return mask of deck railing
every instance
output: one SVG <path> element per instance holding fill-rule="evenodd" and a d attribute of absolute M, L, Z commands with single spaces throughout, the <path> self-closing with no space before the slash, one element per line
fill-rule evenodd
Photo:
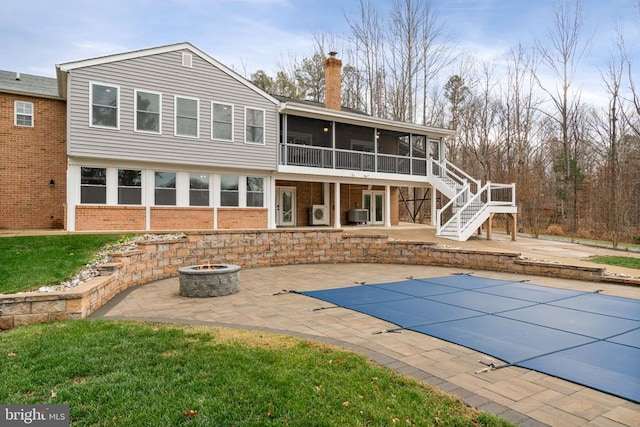
<path fill-rule="evenodd" d="M 337 149 L 290 144 L 281 144 L 280 157 L 280 164 L 285 165 L 319 168 L 333 168 L 338 169 L 411 175 L 427 176 L 428 170 L 428 164 L 427 159 L 359 151 Z"/>

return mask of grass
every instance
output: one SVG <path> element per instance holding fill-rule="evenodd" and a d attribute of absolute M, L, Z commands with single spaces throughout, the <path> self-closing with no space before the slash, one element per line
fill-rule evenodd
<path fill-rule="evenodd" d="M 635 269 L 640 269 L 640 258 L 629 257 L 615 256 L 597 256 L 593 257 L 590 257 L 589 260 L 596 263 L 623 267 Z"/>
<path fill-rule="evenodd" d="M 440 425 L 457 426 L 508 426 L 506 421 L 468 407 L 462 402 L 434 389 L 370 363 L 362 356 L 310 341 L 255 332 L 187 326 L 84 320 L 24 326 L 0 333 L 0 402 L 15 404 L 69 404 L 72 425 L 113 426 L 310 426 Z"/>
<path fill-rule="evenodd" d="M 41 286 L 56 284 L 73 277 L 84 265 L 90 262 L 95 253 L 105 244 L 118 241 L 121 237 L 117 235 L 61 235 L 57 236 L 28 236 L 0 238 L 0 294 L 4 294 L 35 289 Z"/>

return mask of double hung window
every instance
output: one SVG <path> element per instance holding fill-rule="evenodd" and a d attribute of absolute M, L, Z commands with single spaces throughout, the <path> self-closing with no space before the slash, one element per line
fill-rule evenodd
<path fill-rule="evenodd" d="M 161 205 L 176 206 L 176 172 L 155 172 L 155 205 Z"/>
<path fill-rule="evenodd" d="M 81 167 L 81 175 L 80 202 L 84 204 L 106 204 L 107 187 L 106 178 L 106 168 Z"/>
<path fill-rule="evenodd" d="M 135 90 L 135 131 L 161 134 L 161 94 L 157 93 L 141 91 Z"/>
<path fill-rule="evenodd" d="M 212 139 L 228 141 L 233 141 L 233 105 L 229 104 L 217 103 L 213 102 L 212 105 Z"/>
<path fill-rule="evenodd" d="M 256 144 L 264 144 L 265 110 L 255 109 L 247 107 L 245 110 L 245 142 Z"/>
<path fill-rule="evenodd" d="M 123 205 L 140 205 L 142 202 L 142 187 L 141 170 L 118 169 L 118 204 Z"/>
<path fill-rule="evenodd" d="M 14 124 L 17 126 L 33 127 L 33 102 L 15 101 L 14 106 L 15 115 Z"/>
<path fill-rule="evenodd" d="M 246 190 L 247 207 L 264 207 L 264 178 L 260 177 L 246 177 Z"/>
<path fill-rule="evenodd" d="M 235 207 L 239 206 L 239 176 L 223 175 L 220 178 L 220 206 L 231 206 Z"/>
<path fill-rule="evenodd" d="M 175 98 L 175 136 L 198 137 L 199 135 L 199 100 L 194 98 L 181 97 L 177 96 Z"/>
<path fill-rule="evenodd" d="M 106 84 L 91 83 L 91 99 L 90 122 L 92 126 L 119 129 L 119 88 L 116 86 L 104 85 Z"/>
<path fill-rule="evenodd" d="M 190 176 L 189 202 L 190 206 L 209 206 L 209 175 L 202 173 L 191 173 Z"/>

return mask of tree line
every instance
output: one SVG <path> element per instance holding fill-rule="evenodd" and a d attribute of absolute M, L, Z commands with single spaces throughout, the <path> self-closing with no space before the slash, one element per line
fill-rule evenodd
<path fill-rule="evenodd" d="M 561 0 L 555 3 L 545 33 L 528 45 L 521 43 L 514 44 L 500 65 L 476 60 L 453 43 L 430 0 L 394 0 L 390 9 L 383 9 L 374 0 L 360 0 L 358 14 L 346 18 L 350 32 L 346 37 L 316 33 L 311 55 L 280 68 L 273 77 L 261 70 L 251 74 L 250 79 L 267 92 L 296 99 L 324 102 L 324 74 L 322 63 L 328 50 L 339 50 L 343 59 L 342 80 L 342 105 L 377 117 L 453 129 L 458 133 L 448 141 L 448 159 L 472 175 L 485 181 L 516 183 L 520 223 L 534 236 L 550 232 L 609 240 L 616 246 L 621 242 L 640 242 L 640 88 L 635 87 L 640 76 L 625 43 L 625 30 L 640 32 L 640 0 L 636 0 L 636 27 L 631 29 L 617 28 L 610 44 L 610 59 L 600 71 L 601 90 L 597 104 L 583 100 L 581 85 L 576 76 L 588 55 L 591 41 L 584 28 L 586 13 L 580 0 Z"/>

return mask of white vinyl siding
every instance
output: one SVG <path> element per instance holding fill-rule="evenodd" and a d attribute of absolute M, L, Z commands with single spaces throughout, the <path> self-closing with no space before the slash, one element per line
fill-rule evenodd
<path fill-rule="evenodd" d="M 34 108 L 32 102 L 19 101 L 15 101 L 14 106 L 14 124 L 17 126 L 34 127 Z"/>
<path fill-rule="evenodd" d="M 90 115 L 90 126 L 104 128 L 119 129 L 119 123 L 120 87 L 108 84 L 92 82 L 90 85 L 90 98 L 91 102 Z"/>
<path fill-rule="evenodd" d="M 212 123 L 211 138 L 216 140 L 233 141 L 234 136 L 233 131 L 234 123 L 233 119 L 234 115 L 234 108 L 232 104 L 212 102 Z"/>
<path fill-rule="evenodd" d="M 245 110 L 245 142 L 255 144 L 264 144 L 265 142 L 264 136 L 265 124 L 265 110 L 246 107 Z"/>
<path fill-rule="evenodd" d="M 175 110 L 175 135 L 198 138 L 199 136 L 199 100 L 195 98 L 179 96 L 175 96 L 174 108 Z"/>
<path fill-rule="evenodd" d="M 162 104 L 162 95 L 159 93 L 140 90 L 134 90 L 135 96 L 135 104 L 134 127 L 135 131 L 140 132 L 144 132 L 157 134 L 161 134 L 162 122 L 161 118 Z"/>

